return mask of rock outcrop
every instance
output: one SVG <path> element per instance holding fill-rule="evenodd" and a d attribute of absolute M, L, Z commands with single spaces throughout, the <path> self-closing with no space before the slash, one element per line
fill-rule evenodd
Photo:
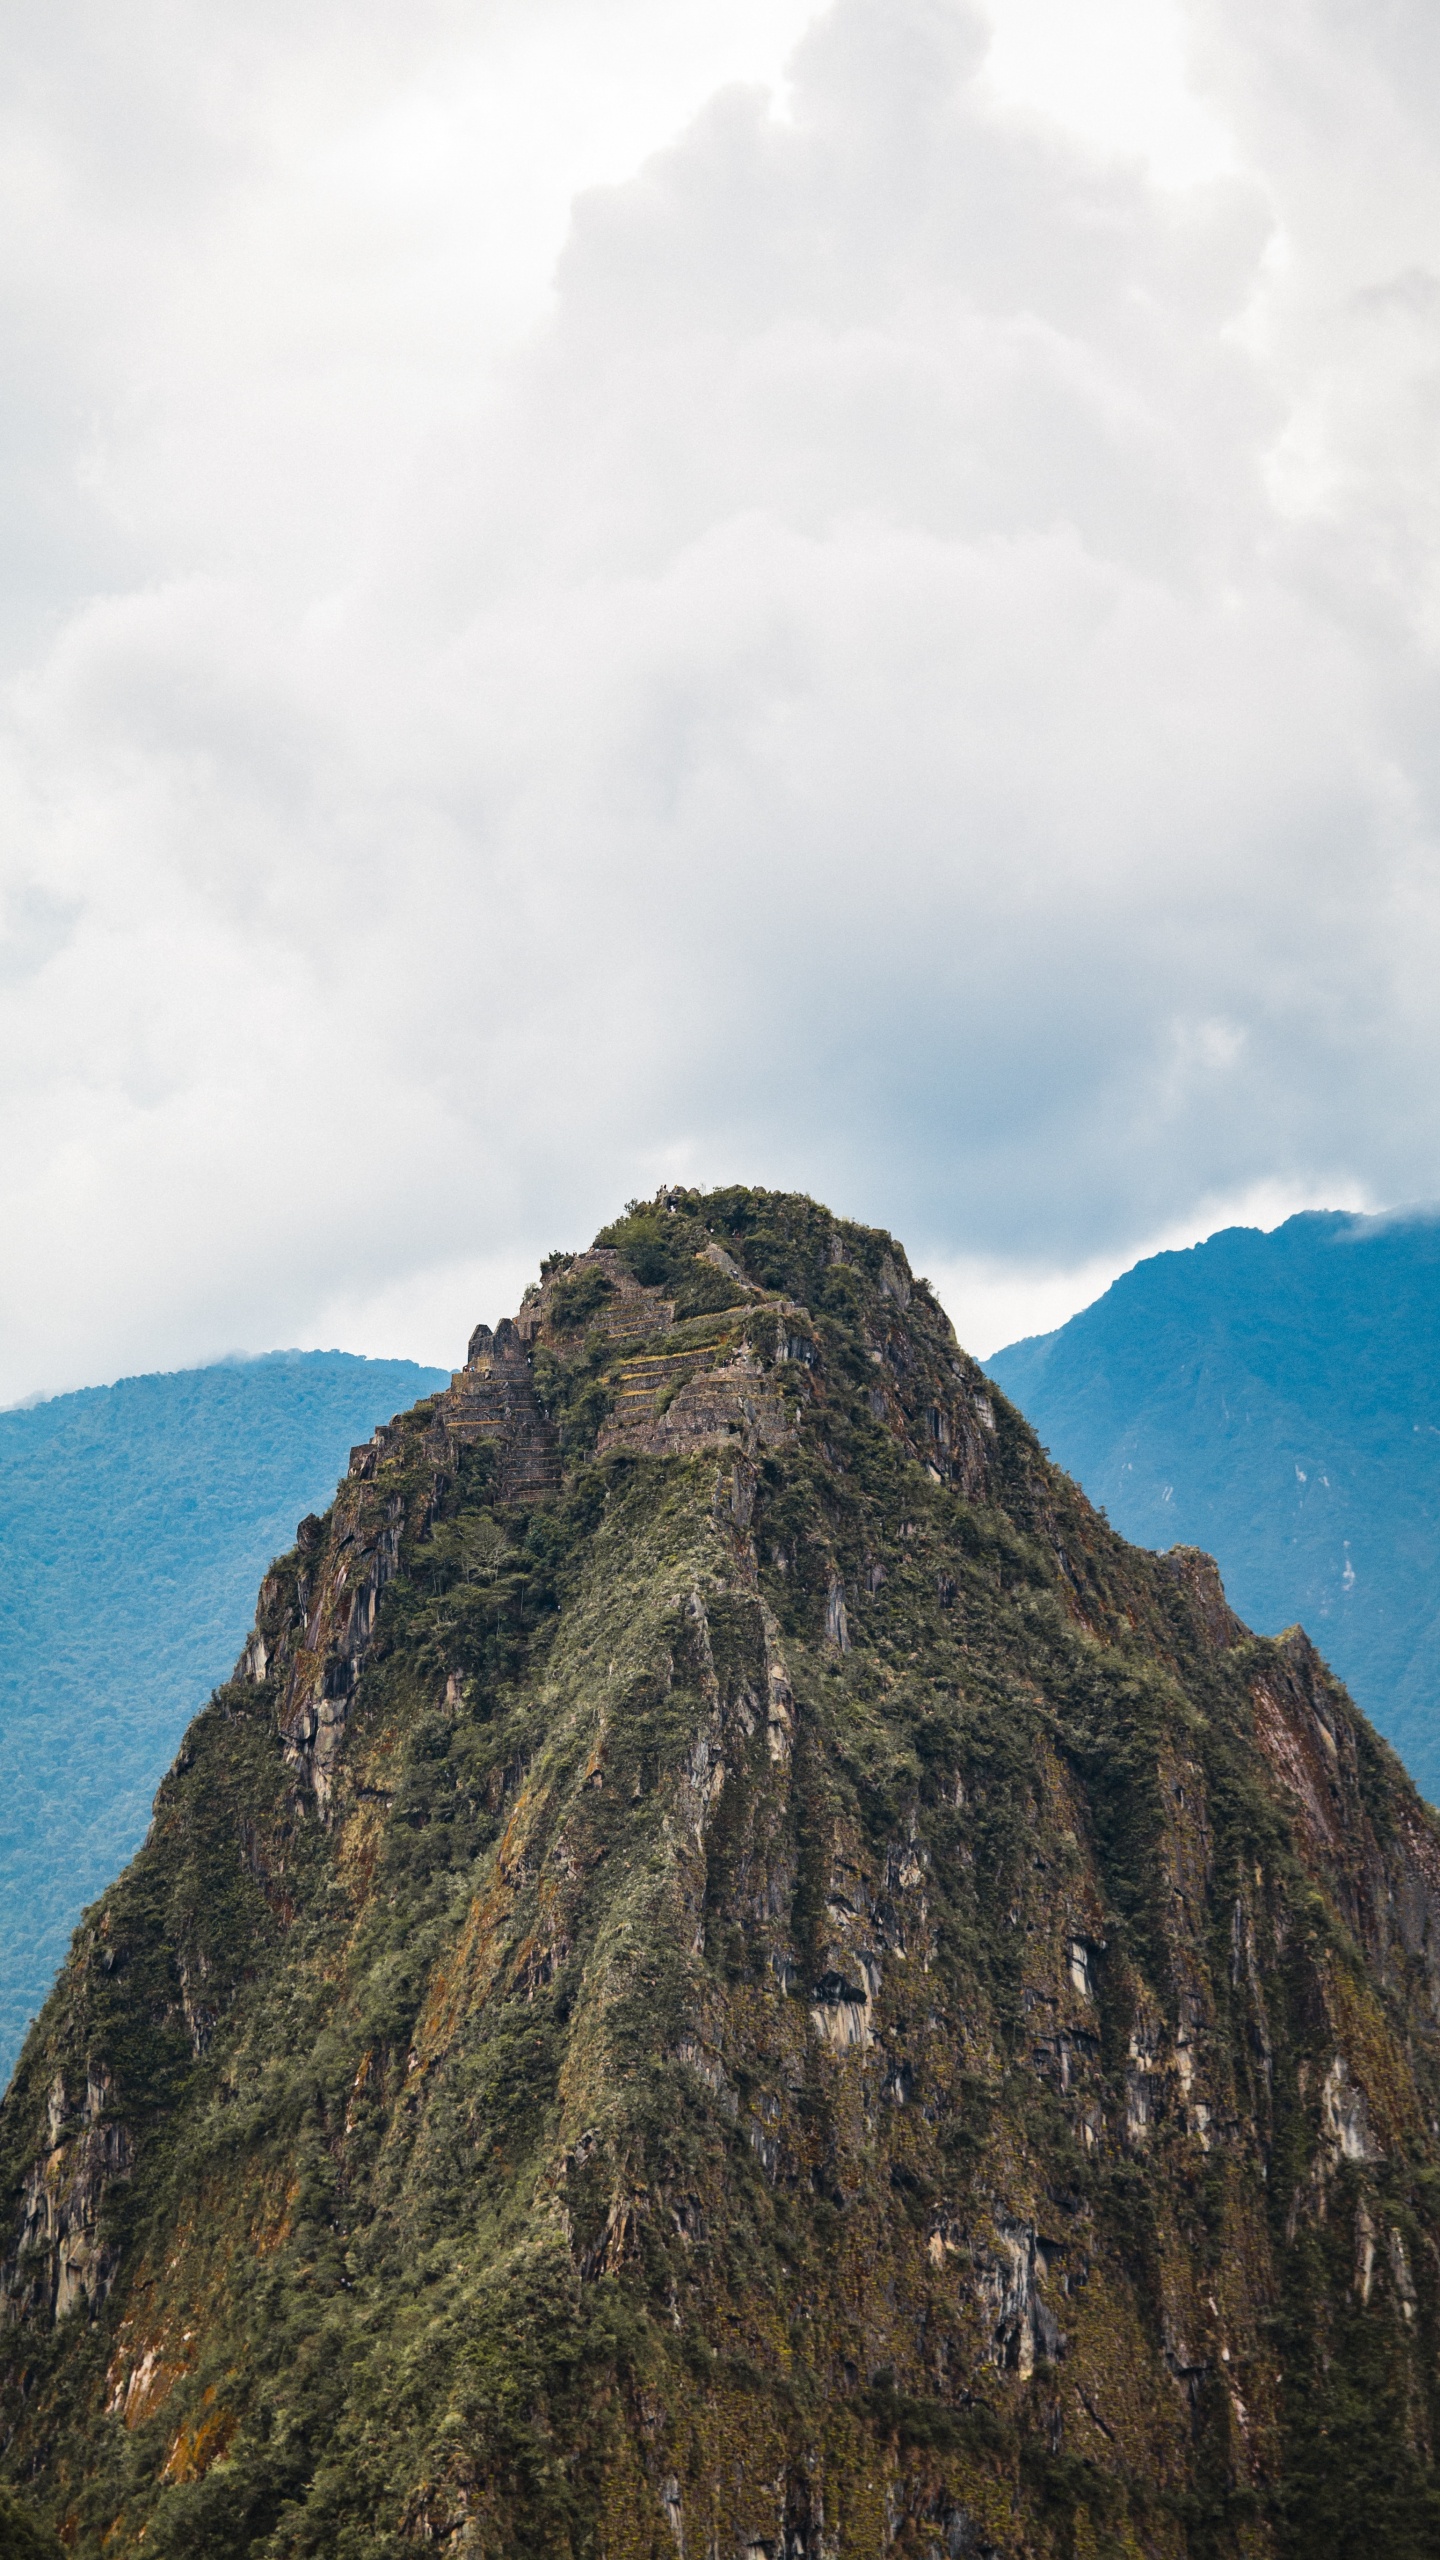
<path fill-rule="evenodd" d="M 455 1374 L 451 1387 L 437 1402 L 430 1443 L 437 1458 L 479 1445 L 492 1445 L 496 1453 L 495 1490 L 499 1500 L 526 1501 L 558 1490 L 561 1476 L 556 1433 L 538 1405 L 526 1339 L 517 1325 L 505 1319 L 494 1333 L 482 1323 L 471 1336 L 465 1369 Z"/>
<path fill-rule="evenodd" d="M 241 1663 L 186 1737 L 142 1854 L 85 1922 L 0 2114 L 0 2413 L 8 2473 L 77 2554 L 400 2560 L 407 2551 L 698 2560 L 999 2560 L 1251 2560 L 1440 2552 L 1440 1832 L 1304 1637 L 1251 1637 L 1203 1556 L 1127 1549 L 966 1357 L 896 1244 L 795 1198 L 665 1193 L 545 1272 L 512 1325 L 478 1329 L 453 1384 L 358 1450 L 333 1506 L 269 1572 Z"/>

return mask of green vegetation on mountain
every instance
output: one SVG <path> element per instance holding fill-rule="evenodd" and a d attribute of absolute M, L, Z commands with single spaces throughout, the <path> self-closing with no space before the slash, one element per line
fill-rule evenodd
<path fill-rule="evenodd" d="M 337 1353 L 285 1353 L 165 1375 L 139 1377 L 0 1413 L 0 1726 L 7 1775 L 0 1812 L 0 2086 L 57 1970 L 80 1911 L 109 1882 L 143 1837 L 155 1788 L 197 1706 L 234 1659 L 250 1619 L 257 1578 L 303 1514 L 325 1500 L 351 1445 L 397 1408 L 445 1382 L 447 1373 Z"/>
<path fill-rule="evenodd" d="M 0 2490 L 0 2560 L 61 2560 L 62 2548 L 54 2535 L 36 2521 L 32 2514 L 6 2491 Z"/>
<path fill-rule="evenodd" d="M 1148 1258 L 1056 1333 L 1014 1344 L 984 1364 L 1055 1456 L 1127 1537 L 1151 1547 L 1193 1542 L 1215 1555 L 1239 1613 L 1267 1631 L 1302 1622 L 1431 1799 L 1440 1798 L 1440 1221 L 1433 1213 L 1374 1217 L 1305 1212 L 1272 1232 L 1228 1229 L 1191 1250 Z"/>
<path fill-rule="evenodd" d="M 586 2560 L 935 2560 L 1289 2560 L 1440 2551 L 1440 1827 L 1305 1641 L 1251 1638 L 1204 1556 L 1128 1549 L 993 1393 L 893 1240 L 792 1197 L 736 1189 L 636 1206 L 585 1255 L 554 1257 L 512 1326 L 476 1329 L 465 1373 L 359 1452 L 332 1506 L 267 1575 L 240 1667 L 186 1734 L 143 1851 L 86 1919 L 0 2113 L 0 2441 L 13 2490 L 79 2560 L 396 2560 L 413 2551 Z"/>

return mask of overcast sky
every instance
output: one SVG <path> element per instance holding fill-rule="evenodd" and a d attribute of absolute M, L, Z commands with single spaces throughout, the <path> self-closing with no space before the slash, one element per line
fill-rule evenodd
<path fill-rule="evenodd" d="M 282 1343 L 458 1359 L 471 1323 L 511 1307 L 534 1261 L 664 1180 L 793 1184 L 901 1234 L 977 1350 L 1058 1319 L 1146 1248 L 1307 1204 L 1384 1205 L 1440 1193 L 1437 798 L 1440 787 L 1440 19 L 1431 0 L 999 0 L 993 14 L 949 0 L 374 0 L 56 0 L 5 14 L 0 113 L 0 623 L 2 1399 Z"/>

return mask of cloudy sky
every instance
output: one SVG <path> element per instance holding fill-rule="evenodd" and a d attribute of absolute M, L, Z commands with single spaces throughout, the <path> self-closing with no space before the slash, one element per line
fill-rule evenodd
<path fill-rule="evenodd" d="M 978 1350 L 1061 1317 L 1143 1249 L 1311 1203 L 1382 1205 L 1439 1193 L 1440 23 L 1431 0 L 994 0 L 443 0 L 53 0 L 5 15 L 0 114 L 0 1072 L 4 1095 L 0 1399 L 281 1343 L 457 1358 L 470 1323 L 511 1306 L 534 1260 L 663 1180 L 796 1184 L 902 1234 Z"/>

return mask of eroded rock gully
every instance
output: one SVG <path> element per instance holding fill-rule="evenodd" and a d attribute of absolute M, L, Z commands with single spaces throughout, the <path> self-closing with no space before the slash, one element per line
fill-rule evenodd
<path fill-rule="evenodd" d="M 546 1270 L 511 1323 L 478 1328 L 450 1388 L 357 1449 L 331 1509 L 268 1574 L 241 1663 L 185 1739 L 143 1854 L 86 1921 L 4 2105 L 4 2460 L 78 2553 L 404 2554 L 793 2555 L 1244 2555 L 1440 2551 L 1434 2472 L 1440 2284 L 1440 1854 L 1435 1821 L 1300 1634 L 1262 1643 L 1233 1617 L 1208 1558 L 1127 1550 L 991 1392 L 893 1241 L 783 1195 L 666 1193 Z"/>

